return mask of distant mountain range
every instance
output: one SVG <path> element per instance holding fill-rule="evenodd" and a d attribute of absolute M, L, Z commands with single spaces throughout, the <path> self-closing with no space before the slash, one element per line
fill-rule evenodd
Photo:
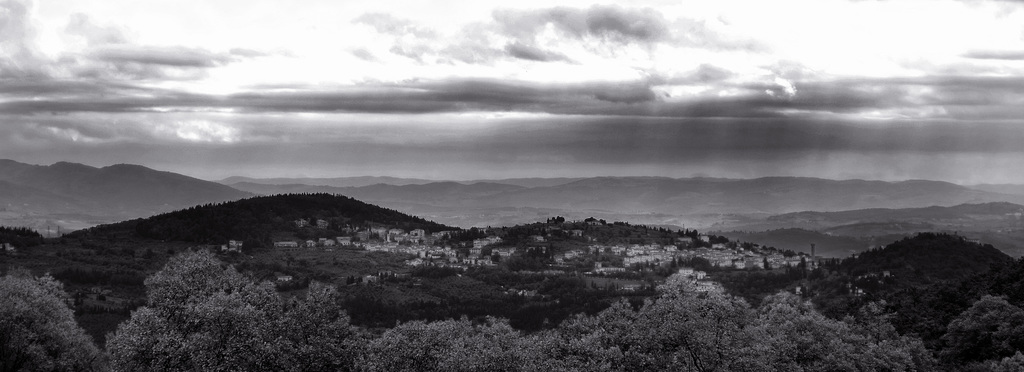
<path fill-rule="evenodd" d="M 42 166 L 0 159 L 0 225 L 27 226 L 46 231 L 48 225 L 74 229 L 142 217 L 203 204 L 241 199 L 252 196 L 297 193 L 321 193 L 342 195 L 453 226 L 507 226 L 534 222 L 558 215 L 577 221 L 588 217 L 656 226 L 750 232 L 797 229 L 843 239 L 835 240 L 837 254 L 921 231 L 964 231 L 1024 252 L 1024 232 L 1018 239 L 1013 222 L 1005 217 L 1024 206 L 1024 192 L 1017 193 L 1014 185 L 980 185 L 968 187 L 945 182 L 916 180 L 896 182 L 785 177 L 747 179 L 639 177 L 552 178 L 525 178 L 471 181 L 442 181 L 389 177 L 297 178 L 262 179 L 231 177 L 217 183 L 134 165 L 114 165 L 100 168 L 65 162 Z M 806 240 L 785 238 L 776 241 L 802 249 Z"/>
<path fill-rule="evenodd" d="M 324 178 L 254 178 L 234 176 L 217 181 L 222 184 L 231 185 L 240 183 L 270 185 L 297 185 L 343 187 L 361 187 L 381 184 L 398 186 L 411 185 L 420 185 L 432 183 L 444 183 L 453 182 L 467 185 L 478 183 L 494 183 L 526 187 L 535 187 L 554 186 L 577 181 L 584 178 L 514 178 L 491 180 L 444 181 L 409 178 L 402 178 L 382 176 L 367 176 Z"/>
<path fill-rule="evenodd" d="M 1024 206 L 1005 202 L 992 202 L 977 204 L 963 204 L 949 207 L 935 206 L 920 208 L 877 208 L 830 212 L 807 211 L 774 215 L 761 220 L 735 224 L 722 224 L 718 228 L 733 228 L 747 230 L 763 230 L 787 228 L 798 228 L 833 232 L 842 231 L 844 235 L 859 236 L 880 235 L 868 229 L 857 231 L 857 227 L 891 224 L 912 224 L 929 226 L 931 230 L 952 230 L 964 228 L 977 228 L 982 226 L 992 229 L 1011 228 L 1023 224 Z"/>
<path fill-rule="evenodd" d="M 978 190 L 998 193 L 1016 195 L 1024 195 L 1024 185 L 1012 184 L 981 184 L 977 185 L 972 185 L 968 187 Z"/>
<path fill-rule="evenodd" d="M 820 253 L 827 256 L 843 256 L 920 232 L 944 232 L 955 233 L 993 245 L 1013 256 L 1024 256 L 1024 206 L 1005 202 L 965 204 L 955 206 L 895 209 L 879 208 L 834 212 L 818 212 L 808 211 L 770 216 L 766 218 L 738 220 L 720 223 L 713 228 L 733 239 L 751 241 L 778 247 L 806 248 L 809 243 L 816 243 Z"/>
<path fill-rule="evenodd" d="M 732 215 L 765 217 L 772 215 L 805 211 L 841 211 L 874 208 L 912 208 L 995 202 L 1024 203 L 1024 196 L 979 190 L 944 182 L 932 181 L 910 181 L 896 182 L 849 180 L 839 181 L 813 178 L 779 177 L 744 179 L 629 177 L 599 177 L 582 179 L 560 179 L 551 185 L 529 187 L 520 179 L 518 185 L 497 180 L 471 183 L 455 182 L 397 185 L 379 184 L 355 187 L 336 187 L 320 185 L 262 183 L 257 180 L 230 184 L 235 188 L 259 194 L 306 192 L 338 193 L 419 215 L 427 214 L 439 221 L 464 226 L 494 224 L 492 219 L 502 216 L 502 210 L 519 209 L 532 219 L 511 222 L 520 223 L 533 221 L 534 210 L 557 211 L 568 217 L 589 217 L 628 220 L 639 223 L 703 227 L 720 222 Z M 466 221 L 466 215 L 479 215 L 479 219 Z"/>
<path fill-rule="evenodd" d="M 240 199 L 254 194 L 219 184 L 169 172 L 159 171 L 136 165 L 121 164 L 98 168 L 75 163 L 61 162 L 46 166 L 26 164 L 8 160 L 0 160 L 0 223 L 19 226 L 38 227 L 42 224 L 50 224 L 49 220 L 61 220 L 66 227 L 82 227 L 94 224 L 147 216 L 201 204 Z M 53 221 L 54 225 L 62 223 Z"/>

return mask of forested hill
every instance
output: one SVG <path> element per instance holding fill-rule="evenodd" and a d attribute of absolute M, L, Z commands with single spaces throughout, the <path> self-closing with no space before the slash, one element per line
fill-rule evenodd
<path fill-rule="evenodd" d="M 988 271 L 995 264 L 1000 264 L 1012 261 L 1011 257 L 988 244 L 984 245 L 969 241 L 964 237 L 956 235 L 933 233 L 921 233 L 911 238 L 905 238 L 881 248 L 873 249 L 862 253 L 855 259 L 845 259 L 841 266 L 849 275 L 856 276 L 887 271 L 900 278 L 904 284 L 923 283 L 960 278 Z"/>
<path fill-rule="evenodd" d="M 368 224 L 406 229 L 423 229 L 429 232 L 458 229 L 340 195 L 320 194 L 285 194 L 272 196 L 256 197 L 218 204 L 208 204 L 146 218 L 99 226 L 82 231 L 75 234 L 107 236 L 127 234 L 142 238 L 213 244 L 222 244 L 229 240 L 244 240 L 247 246 L 269 246 L 275 233 L 296 230 L 295 220 L 304 219 L 314 224 L 317 219 L 329 222 L 328 230 L 337 230 L 347 226 L 363 226 Z"/>

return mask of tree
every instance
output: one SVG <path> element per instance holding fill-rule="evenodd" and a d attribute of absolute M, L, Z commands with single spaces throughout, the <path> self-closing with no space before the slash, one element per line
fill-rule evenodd
<path fill-rule="evenodd" d="M 620 301 L 593 317 L 579 316 L 566 322 L 559 328 L 564 346 L 555 350 L 573 360 L 582 359 L 596 370 L 634 371 L 665 370 L 709 371 L 744 371 L 763 370 L 764 351 L 748 346 L 755 344 L 748 333 L 753 315 L 747 304 L 741 300 L 728 295 L 697 292 L 687 279 L 675 274 L 659 289 L 662 293 L 661 297 L 647 301 L 636 311 L 628 302 Z"/>
<path fill-rule="evenodd" d="M 432 322 L 413 321 L 401 324 L 387 331 L 380 337 L 370 342 L 359 364 L 368 371 L 520 371 L 535 370 L 527 366 L 534 364 L 535 347 L 526 343 L 519 333 L 510 327 L 506 321 L 489 317 L 484 324 L 476 324 L 464 319 Z"/>
<path fill-rule="evenodd" d="M 73 314 L 64 301 L 67 296 L 61 283 L 49 276 L 35 278 L 26 270 L 15 270 L 0 278 L 0 371 L 44 371 L 67 370 L 92 370 L 100 368 L 100 351 L 74 320 Z"/>
<path fill-rule="evenodd" d="M 851 317 L 841 321 L 831 319 L 814 310 L 812 304 L 786 291 L 765 299 L 758 311 L 759 341 L 770 351 L 772 368 L 782 371 L 856 370 L 861 371 L 884 370 L 897 371 L 930 370 L 934 366 L 934 362 L 920 340 L 899 335 L 887 320 L 879 304 L 870 304 L 862 309 L 858 318 Z"/>
<path fill-rule="evenodd" d="M 944 361 L 956 365 L 988 360 L 998 360 L 1002 358 L 1014 356 L 1018 352 L 1024 349 L 1024 310 L 1007 302 L 1005 298 L 986 295 L 977 301 L 968 309 L 951 321 L 947 328 L 947 332 L 942 338 L 944 346 L 940 354 Z"/>
<path fill-rule="evenodd" d="M 146 280 L 148 299 L 147 306 L 140 308 L 108 338 L 107 348 L 115 371 L 142 370 L 174 371 L 181 370 L 343 370 L 351 368 L 352 357 L 346 343 L 351 333 L 347 316 L 337 305 L 337 294 L 330 288 L 318 285 L 312 285 L 305 300 L 282 301 L 270 282 L 255 282 L 239 273 L 231 266 L 223 267 L 210 252 L 187 252 L 172 258 L 164 268 Z"/>

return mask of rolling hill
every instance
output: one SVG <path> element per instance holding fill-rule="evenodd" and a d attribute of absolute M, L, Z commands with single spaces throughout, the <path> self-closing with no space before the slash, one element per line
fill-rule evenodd
<path fill-rule="evenodd" d="M 719 231 L 731 231 L 721 234 L 739 239 L 762 242 L 769 245 L 806 247 L 813 242 L 819 242 L 818 246 L 828 256 L 842 257 L 851 253 L 921 232 L 944 232 L 957 233 L 992 244 L 1004 252 L 1013 256 L 1021 256 L 1024 252 L 1024 206 L 1011 203 L 995 202 L 978 204 L 964 204 L 955 206 L 896 209 L 878 208 L 833 212 L 813 212 L 809 211 L 776 215 L 761 219 L 751 219 L 715 226 Z"/>
<path fill-rule="evenodd" d="M 901 278 L 905 282 L 921 284 L 930 282 L 954 280 L 989 271 L 992 265 L 1010 263 L 1014 259 L 991 246 L 970 242 L 965 237 L 946 234 L 923 233 L 888 244 L 884 247 L 865 251 L 856 258 L 844 262 L 842 266 L 849 274 L 855 276 L 886 271 Z"/>
<path fill-rule="evenodd" d="M 74 233 L 70 237 L 89 236 L 119 236 L 154 240 L 175 241 L 209 244 L 222 244 L 229 240 L 244 240 L 248 246 L 269 246 L 276 233 L 296 231 L 295 220 L 302 219 L 312 220 L 321 219 L 331 222 L 331 227 L 323 233 L 333 233 L 335 229 L 348 225 L 372 224 L 405 229 L 423 229 L 429 232 L 458 229 L 342 196 L 323 194 L 285 194 L 250 198 L 217 204 L 208 204 L 146 218 L 99 226 Z"/>
<path fill-rule="evenodd" d="M 76 163 L 62 162 L 47 166 L 26 164 L 8 160 L 0 160 L 0 205 L 6 214 L 1 224 L 13 219 L 19 227 L 79 214 L 82 219 L 112 222 L 125 219 L 142 217 L 201 204 L 226 201 L 252 196 L 251 193 L 238 190 L 219 184 L 169 172 L 159 171 L 136 165 L 121 164 L 98 168 Z"/>

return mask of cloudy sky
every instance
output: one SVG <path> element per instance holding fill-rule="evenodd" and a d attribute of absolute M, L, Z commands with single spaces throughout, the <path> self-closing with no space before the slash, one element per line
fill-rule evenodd
<path fill-rule="evenodd" d="M 317 176 L 384 175 L 444 179 L 616 175 L 753 177 L 778 175 L 895 180 L 918 178 L 968 183 L 1024 182 L 1024 2 L 1009 1 L 687 0 L 605 3 L 570 1 L 328 1 L 0 0 L 0 157 L 41 165 L 66 160 L 98 166 L 129 162 L 214 180 L 230 176 Z"/>

